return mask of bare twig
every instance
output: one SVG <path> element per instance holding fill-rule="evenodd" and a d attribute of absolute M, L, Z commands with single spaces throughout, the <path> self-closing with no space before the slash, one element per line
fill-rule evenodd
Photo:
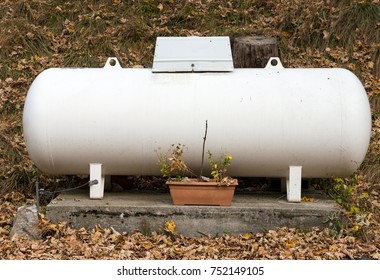
<path fill-rule="evenodd" d="M 201 231 L 197 230 L 197 234 L 198 232 L 201 236 L 202 235 L 206 237 L 210 237 L 211 236 Z"/>
<path fill-rule="evenodd" d="M 207 134 L 208 126 L 208 122 L 206 119 L 205 128 L 205 134 L 203 138 L 203 143 L 202 154 L 202 158 L 201 167 L 199 179 L 200 177 L 200 180 L 203 174 L 204 159 L 205 145 Z"/>

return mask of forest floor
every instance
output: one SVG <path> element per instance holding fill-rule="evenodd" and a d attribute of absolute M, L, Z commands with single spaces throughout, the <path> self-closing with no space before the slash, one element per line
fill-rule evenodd
<path fill-rule="evenodd" d="M 263 0 L 251 1 L 229 0 L 202 0 L 70 1 L 54 0 L 50 1 L 4 0 L 0 5 L 0 119 L 0 259 L 380 259 L 380 94 L 380 6 L 378 0 L 342 1 Z M 126 233 L 117 232 L 110 228 L 72 229 L 64 223 L 52 224 L 42 216 L 40 224 L 42 235 L 41 240 L 32 240 L 22 237 L 11 238 L 9 234 L 16 216 L 17 206 L 35 204 L 34 187 L 37 181 L 46 189 L 56 190 L 66 186 L 76 186 L 78 178 L 68 176 L 52 177 L 40 172 L 29 159 L 22 134 L 22 111 L 27 91 L 35 77 L 45 69 L 52 67 L 103 67 L 107 57 L 118 57 L 123 67 L 143 67 L 152 64 L 156 36 L 230 36 L 231 42 L 236 37 L 250 34 L 277 37 L 284 67 L 297 68 L 321 68 L 340 67 L 348 69 L 357 75 L 366 89 L 371 105 L 373 122 L 370 146 L 365 160 L 358 172 L 348 178 L 334 178 L 320 183 L 327 193 L 337 201 L 341 208 L 341 217 L 328 217 L 325 229 L 314 228 L 307 231 L 291 228 L 282 228 L 233 236 L 226 234 L 222 236 L 191 238 L 179 235 L 175 230 L 175 224 L 168 221 L 161 232 L 146 234 L 140 232 Z"/>

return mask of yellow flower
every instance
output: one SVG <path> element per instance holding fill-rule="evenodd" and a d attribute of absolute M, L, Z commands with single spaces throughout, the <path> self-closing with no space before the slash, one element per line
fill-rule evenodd
<path fill-rule="evenodd" d="M 228 160 L 232 160 L 232 156 L 230 155 L 228 156 L 227 157 Z"/>
<path fill-rule="evenodd" d="M 294 240 L 290 239 L 288 239 L 284 241 L 285 245 L 285 246 L 290 247 L 294 247 L 295 243 L 294 244 Z"/>
<path fill-rule="evenodd" d="M 176 226 L 174 222 L 175 221 L 167 221 L 165 224 L 165 230 L 169 232 L 174 232 Z"/>
<path fill-rule="evenodd" d="M 359 230 L 359 226 L 357 225 L 356 225 L 352 227 L 352 230 L 355 232 Z"/>
<path fill-rule="evenodd" d="M 252 238 L 253 234 L 251 233 L 244 233 L 243 236 L 244 239 L 247 239 Z"/>

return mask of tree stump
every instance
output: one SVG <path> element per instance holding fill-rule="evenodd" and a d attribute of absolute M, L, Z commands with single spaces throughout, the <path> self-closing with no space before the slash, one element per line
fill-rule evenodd
<path fill-rule="evenodd" d="M 264 68 L 269 60 L 270 57 L 279 57 L 279 52 L 278 48 L 277 39 L 272 37 L 256 36 L 245 36 L 241 37 L 234 38 L 233 51 L 234 68 Z"/>

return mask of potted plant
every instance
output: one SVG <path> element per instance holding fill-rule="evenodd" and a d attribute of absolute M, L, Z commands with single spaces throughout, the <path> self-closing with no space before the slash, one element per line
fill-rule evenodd
<path fill-rule="evenodd" d="M 227 170 L 230 165 L 232 160 L 232 156 L 223 154 L 216 160 L 211 152 L 208 150 L 208 157 L 211 170 L 211 178 L 203 176 L 204 152 L 207 133 L 207 120 L 206 125 L 205 135 L 203 139 L 202 160 L 200 173 L 198 177 L 186 164 L 183 159 L 183 155 L 187 147 L 181 144 L 172 144 L 169 150 L 165 152 L 156 151 L 161 173 L 167 180 L 166 184 L 169 186 L 170 194 L 175 205 L 209 205 L 230 206 L 234 193 L 235 189 L 238 184 L 237 180 L 227 176 Z"/>

